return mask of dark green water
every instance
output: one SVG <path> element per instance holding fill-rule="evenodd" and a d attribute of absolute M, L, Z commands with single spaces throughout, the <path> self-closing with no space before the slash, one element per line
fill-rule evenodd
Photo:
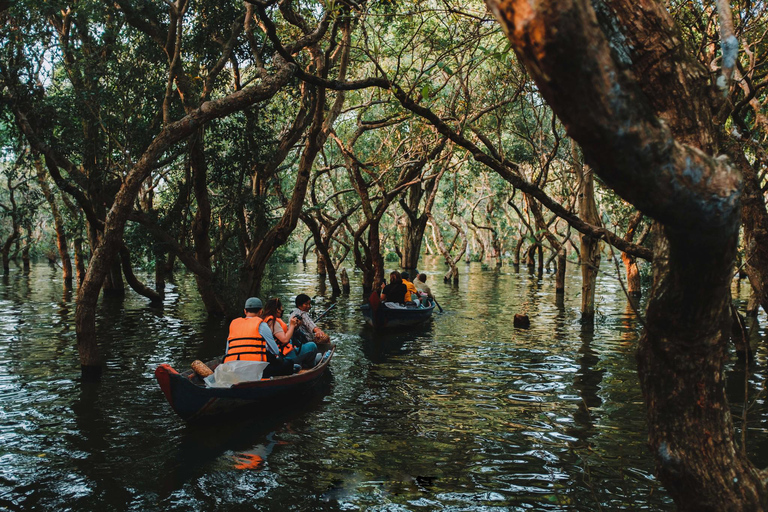
<path fill-rule="evenodd" d="M 131 291 L 124 299 L 102 299 L 99 328 L 107 369 L 101 384 L 81 383 L 75 342 L 73 296 L 64 291 L 58 270 L 39 264 L 27 275 L 15 269 L 0 284 L 0 510 L 158 510 L 388 510 L 672 510 L 670 499 L 653 476 L 653 462 L 645 446 L 645 414 L 637 382 L 634 357 L 639 327 L 617 281 L 603 274 L 598 291 L 598 314 L 594 328 L 584 328 L 579 321 L 580 278 L 575 267 L 569 274 L 564 304 L 555 305 L 553 274 L 538 278 L 525 272 L 483 270 L 478 263 L 464 268 L 458 289 L 441 283 L 442 264 L 428 261 L 424 266 L 436 296 L 446 311 L 418 330 L 385 335 L 368 332 L 357 309 L 359 290 L 343 298 L 321 324 L 338 345 L 329 377 L 319 393 L 283 411 L 201 427 L 189 426 L 178 421 L 153 378 L 154 367 L 163 362 L 184 370 L 193 359 L 206 359 L 222 352 L 227 329 L 220 323 L 206 320 L 191 279 L 181 276 L 169 288 L 163 309 L 153 309 Z M 768 451 L 763 389 L 766 354 L 762 344 L 750 373 L 749 451 L 758 464 Z M 317 310 L 328 306 L 311 265 L 285 266 L 271 276 L 266 295 L 277 294 L 286 302 L 301 291 L 318 297 Z M 743 400 L 744 367 L 733 363 L 729 373 L 730 399 Z M 526 311 L 533 323 L 529 330 L 513 329 L 508 314 Z M 742 405 L 733 403 L 738 427 Z"/>

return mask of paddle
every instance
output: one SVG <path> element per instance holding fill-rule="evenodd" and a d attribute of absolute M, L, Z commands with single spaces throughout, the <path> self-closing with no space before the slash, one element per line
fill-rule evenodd
<path fill-rule="evenodd" d="M 327 309 L 317 317 L 314 321 L 315 322 L 317 322 L 337 305 L 337 303 L 334 303 Z"/>
<path fill-rule="evenodd" d="M 443 309 L 439 304 L 436 299 L 436 298 L 433 297 L 432 299 L 435 303 L 435 304 L 438 308 L 441 313 L 443 313 Z"/>

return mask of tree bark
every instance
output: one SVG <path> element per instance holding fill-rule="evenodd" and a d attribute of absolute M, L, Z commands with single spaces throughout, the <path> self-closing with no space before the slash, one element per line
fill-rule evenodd
<path fill-rule="evenodd" d="M 630 297 L 637 298 L 642 295 L 639 269 L 635 257 L 622 251 L 621 256 L 625 269 L 627 281 L 627 290 Z M 624 238 L 629 242 L 633 241 L 636 230 L 642 218 L 642 212 L 636 212 L 636 214 L 631 218 Z"/>
<path fill-rule="evenodd" d="M 223 98 L 207 102 L 178 121 L 168 124 L 152 141 L 136 163 L 127 174 L 106 218 L 104 234 L 100 243 L 94 250 L 86 275 L 79 289 L 75 316 L 79 355 L 83 374 L 97 377 L 101 371 L 101 358 L 98 350 L 95 321 L 99 293 L 121 244 L 125 224 L 143 181 L 150 174 L 157 159 L 169 147 L 195 132 L 206 121 L 226 116 L 258 101 L 262 101 L 274 95 L 293 75 L 294 65 L 285 65 L 277 69 L 275 74 L 264 78 L 258 84 L 237 91 Z"/>
<path fill-rule="evenodd" d="M 195 256 L 200 265 L 211 272 L 194 274 L 198 290 L 207 313 L 211 316 L 223 316 L 226 309 L 225 305 L 219 299 L 220 295 L 216 291 L 216 285 L 207 277 L 212 275 L 210 234 L 211 216 L 211 206 L 208 192 L 207 165 L 204 148 L 204 127 L 200 127 L 192 136 L 189 143 L 189 160 L 193 185 L 197 208 L 192 225 L 192 236 L 194 243 Z"/>
<path fill-rule="evenodd" d="M 58 207 L 55 197 L 47 183 L 46 176 L 39 158 L 35 158 L 35 164 L 37 171 L 38 183 L 51 211 L 54 221 L 54 226 L 56 237 L 57 247 L 61 261 L 62 270 L 64 282 L 71 285 L 73 277 L 73 272 L 71 260 L 68 248 L 67 236 L 64 226 L 64 222 Z"/>
<path fill-rule="evenodd" d="M 600 241 L 582 233 L 580 234 L 581 246 L 582 299 L 581 308 L 582 320 L 593 321 L 595 312 L 595 298 L 597 279 L 601 258 Z M 594 196 L 594 183 L 591 169 L 583 169 L 581 164 L 577 162 L 574 167 L 580 178 L 579 187 L 579 215 L 586 222 L 595 226 L 602 226 L 597 209 Z"/>
<path fill-rule="evenodd" d="M 740 177 L 721 159 L 714 158 L 710 131 L 712 114 L 702 116 L 700 105 L 711 97 L 705 92 L 679 98 L 707 81 L 690 80 L 697 68 L 684 58 L 685 47 L 676 36 L 673 22 L 661 5 L 650 0 L 610 2 L 611 9 L 601 10 L 602 26 L 590 2 L 583 0 L 543 0 L 532 4 L 525 0 L 488 0 L 489 6 L 500 21 L 521 61 L 527 66 L 541 92 L 583 150 L 586 160 L 610 187 L 660 224 L 653 257 L 654 280 L 648 303 L 645 330 L 638 349 L 639 373 L 648 415 L 649 441 L 660 479 L 681 510 L 714 511 L 764 510 L 768 504 L 765 472 L 756 470 L 735 443 L 729 407 L 725 396 L 723 369 L 730 332 L 730 284 L 740 220 Z M 658 90 L 663 94 L 646 94 L 640 89 L 662 70 L 669 86 Z M 643 63 L 660 66 L 642 73 L 627 73 L 633 59 L 643 55 L 656 55 Z M 672 118 L 685 111 L 692 113 L 683 123 L 661 123 L 658 116 Z M 627 44 L 632 52 L 619 53 Z"/>
<path fill-rule="evenodd" d="M 130 252 L 124 244 L 119 248 L 122 269 L 128 283 L 134 291 L 145 297 L 149 298 L 153 304 L 162 304 L 162 297 L 155 291 L 143 284 L 135 275 L 132 268 L 131 261 Z"/>

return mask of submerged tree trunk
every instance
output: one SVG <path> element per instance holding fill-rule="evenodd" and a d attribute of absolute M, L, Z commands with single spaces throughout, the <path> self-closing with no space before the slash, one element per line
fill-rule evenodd
<path fill-rule="evenodd" d="M 33 234 L 31 225 L 28 221 L 25 225 L 25 229 L 26 235 L 22 252 L 22 264 L 24 272 L 30 272 L 30 250 L 32 242 L 32 238 Z"/>
<path fill-rule="evenodd" d="M 627 281 L 627 291 L 630 296 L 636 298 L 642 295 L 639 269 L 638 268 L 636 257 L 625 252 L 621 252 L 621 256 L 625 269 Z M 642 212 L 637 212 L 630 220 L 627 231 L 624 238 L 627 242 L 632 242 L 634 238 L 636 230 L 642 218 Z"/>
<path fill-rule="evenodd" d="M 39 185 L 53 216 L 57 247 L 61 261 L 63 277 L 65 284 L 72 284 L 73 272 L 71 260 L 68 248 L 67 238 L 64 226 L 64 221 L 58 207 L 55 196 L 48 185 L 42 164 L 37 157 L 34 162 L 37 169 L 37 176 Z"/>
<path fill-rule="evenodd" d="M 580 233 L 581 245 L 582 301 L 581 306 L 582 321 L 593 321 L 595 312 L 595 292 L 601 257 L 599 240 Z M 583 168 L 578 159 L 577 153 L 574 149 L 574 168 L 580 179 L 579 184 L 579 215 L 586 222 L 595 226 L 602 226 L 594 198 L 594 184 L 592 170 Z"/>
<path fill-rule="evenodd" d="M 723 159 L 715 158 L 713 112 L 715 90 L 707 90 L 707 71 L 688 56 L 668 13 L 659 2 L 616 0 L 597 16 L 590 2 L 577 0 L 543 0 L 533 5 L 525 0 L 488 0 L 489 6 L 500 21 L 521 61 L 527 66 L 541 92 L 583 150 L 586 159 L 609 187 L 659 223 L 653 260 L 654 279 L 647 306 L 646 327 L 638 349 L 639 372 L 648 416 L 649 446 L 655 458 L 657 474 L 681 511 L 763 511 L 768 505 L 765 471 L 758 471 L 736 445 L 730 411 L 725 394 L 723 369 L 730 333 L 730 285 L 740 221 L 740 178 Z M 613 56 L 620 53 L 623 59 L 617 64 Z"/>

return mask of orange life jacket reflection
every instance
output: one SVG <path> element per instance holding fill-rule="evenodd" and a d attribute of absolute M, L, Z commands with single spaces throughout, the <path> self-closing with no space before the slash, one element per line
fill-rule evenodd
<path fill-rule="evenodd" d="M 273 319 L 282 327 L 284 333 L 288 333 L 288 327 L 285 323 L 281 318 L 276 318 L 270 315 L 262 320 L 266 322 Z M 288 355 L 294 348 L 290 340 L 284 345 L 280 346 L 281 355 L 284 356 Z M 279 345 L 282 343 L 275 335 L 275 340 Z"/>
<path fill-rule="evenodd" d="M 259 327 L 263 320 L 258 317 L 246 317 L 244 318 L 237 318 L 231 322 L 229 330 L 227 353 L 224 358 L 224 362 L 239 361 L 267 361 L 267 354 L 266 343 L 264 339 L 259 333 Z"/>

